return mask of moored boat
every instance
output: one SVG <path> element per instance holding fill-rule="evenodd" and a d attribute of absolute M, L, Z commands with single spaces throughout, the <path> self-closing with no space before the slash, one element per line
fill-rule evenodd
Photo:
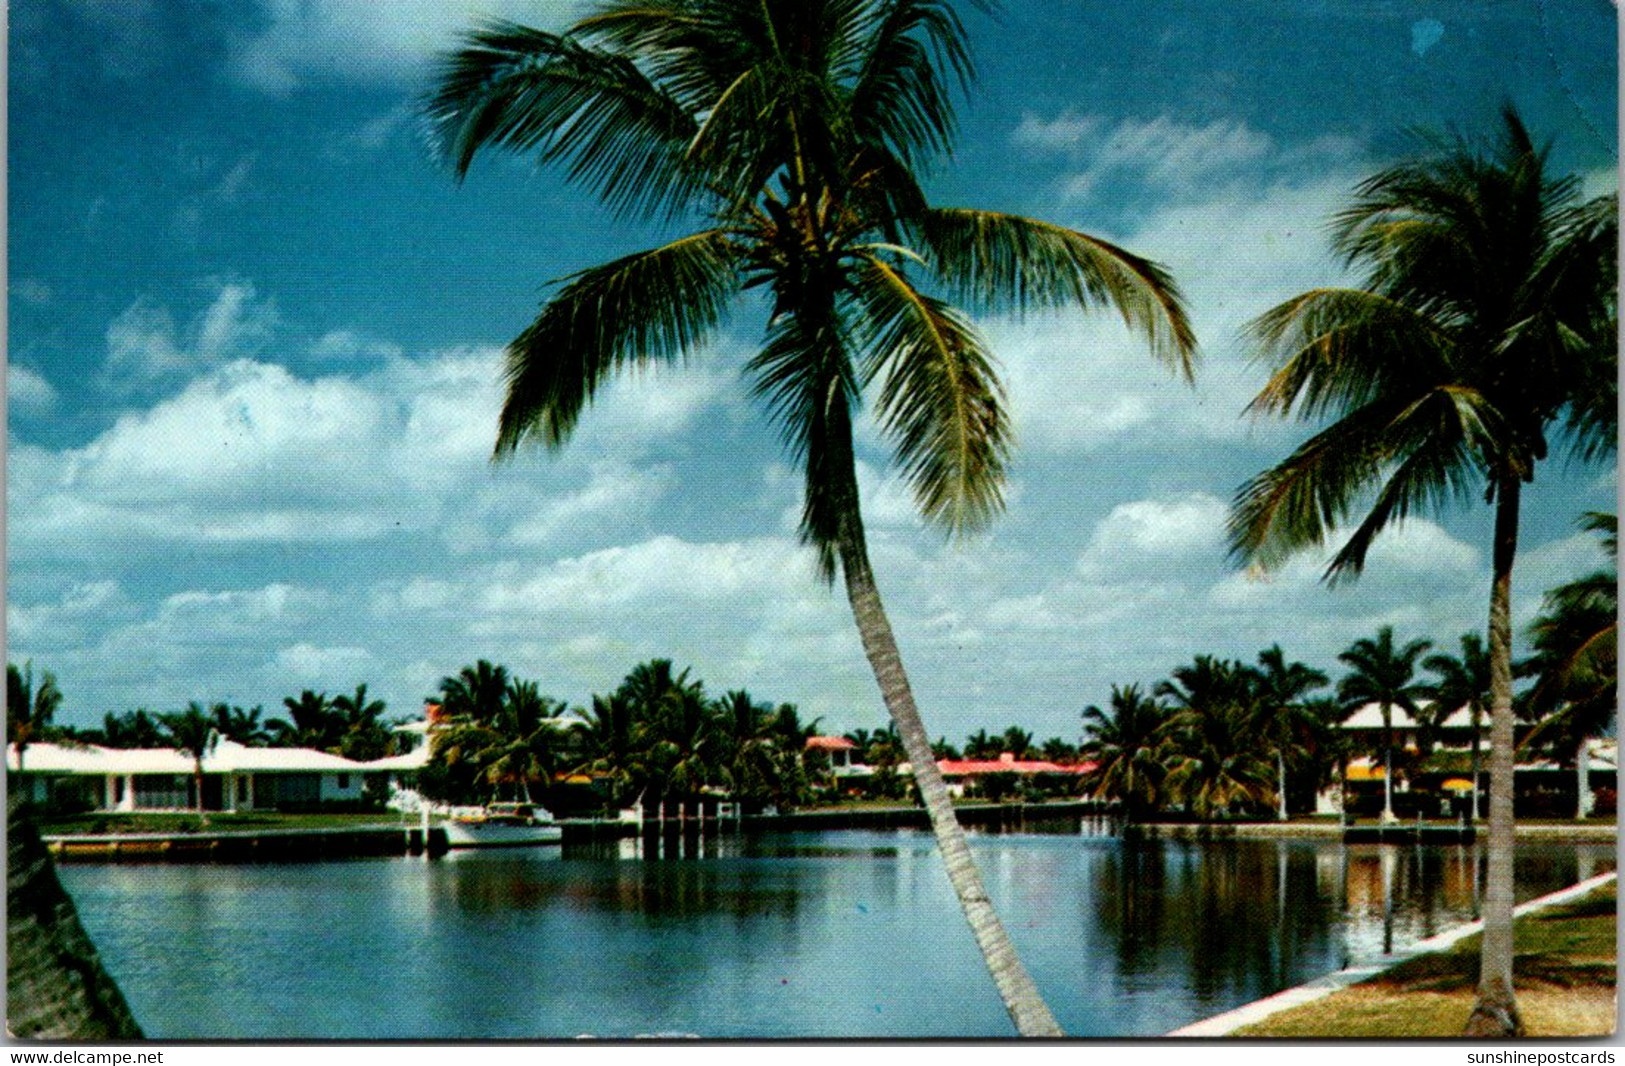
<path fill-rule="evenodd" d="M 454 808 L 449 818 L 442 823 L 448 847 L 455 848 L 528 846 L 559 843 L 563 832 L 548 811 L 530 804 L 520 803 L 493 803 L 484 807 Z"/>

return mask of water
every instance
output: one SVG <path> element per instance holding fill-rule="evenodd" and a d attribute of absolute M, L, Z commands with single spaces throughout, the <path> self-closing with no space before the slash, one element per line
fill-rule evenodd
<path fill-rule="evenodd" d="M 1013 1034 L 926 833 L 843 831 L 672 841 L 666 857 L 641 857 L 638 842 L 458 855 L 446 860 L 400 859 L 243 866 L 71 865 L 61 871 L 86 926 L 149 1036 L 162 1039 L 403 1039 L 624 1037 L 687 1034 L 716 1038 L 841 1037 L 1001 1037 Z M 1019 950 L 1064 1028 L 1072 1035 L 1156 1035 L 1473 919 L 1483 853 L 1474 847 L 1355 846 L 1309 841 L 1142 842 L 1076 833 L 976 836 L 972 841 L 989 887 Z M 1516 866 L 1520 899 L 1538 895 L 1614 867 L 1611 846 L 1520 847 Z"/>

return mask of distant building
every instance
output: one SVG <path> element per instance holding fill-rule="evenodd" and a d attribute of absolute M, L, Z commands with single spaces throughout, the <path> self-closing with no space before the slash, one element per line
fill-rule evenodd
<path fill-rule="evenodd" d="M 857 761 L 860 755 L 854 742 L 842 736 L 811 736 L 805 743 L 805 751 L 823 753 L 828 759 L 831 775 L 837 778 L 868 776 L 873 773 L 873 768 Z"/>
<path fill-rule="evenodd" d="M 981 759 L 937 760 L 937 766 L 953 795 L 963 795 L 966 786 L 979 777 L 992 774 L 1011 773 L 1026 776 L 1051 775 L 1075 778 L 1095 770 L 1097 763 L 1060 764 L 1042 759 L 1017 759 L 1011 752 L 1002 752 L 998 759 Z"/>
<path fill-rule="evenodd" d="M 120 812 L 186 810 L 197 808 L 195 765 L 191 755 L 173 748 L 118 749 L 87 745 L 31 743 L 19 757 L 15 745 L 7 747 L 7 768 L 11 788 L 21 790 L 30 800 L 52 809 Z M 391 776 L 417 771 L 428 762 L 428 745 L 420 743 L 413 751 L 372 761 L 356 761 L 326 752 L 302 748 L 248 747 L 216 734 L 202 757 L 204 809 L 222 811 L 307 809 L 361 802 L 369 778 L 383 788 Z"/>

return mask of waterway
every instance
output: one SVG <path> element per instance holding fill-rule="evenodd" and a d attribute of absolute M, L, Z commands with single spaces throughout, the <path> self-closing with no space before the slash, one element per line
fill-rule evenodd
<path fill-rule="evenodd" d="M 519 1039 L 696 1035 L 708 1038 L 1001 1037 L 1013 1035 L 926 832 L 851 830 L 638 841 L 421 858 L 254 865 L 71 864 L 60 869 L 84 923 L 147 1033 L 159 1039 Z M 1054 832 L 972 836 L 988 887 L 1029 969 L 1069 1035 L 1154 1036 L 1475 918 L 1484 857 L 1480 846 L 1347 846 L 1331 841 L 1125 841 L 1074 822 Z M 1542 894 L 1615 866 L 1612 846 L 1525 844 L 1515 861 L 1520 900 Z"/>

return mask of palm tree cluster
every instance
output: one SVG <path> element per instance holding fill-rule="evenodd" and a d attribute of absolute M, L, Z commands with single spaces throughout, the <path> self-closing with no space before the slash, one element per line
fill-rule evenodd
<path fill-rule="evenodd" d="M 1203 819 L 1232 815 L 1254 817 L 1271 808 L 1282 821 L 1320 789 L 1339 781 L 1347 760 L 1365 757 L 1382 768 L 1384 817 L 1393 817 L 1393 783 L 1423 774 L 1470 773 L 1474 791 L 1468 817 L 1477 817 L 1481 733 L 1490 696 L 1488 656 L 1479 633 L 1461 634 L 1458 654 L 1434 652 L 1431 640 L 1400 641 L 1387 625 L 1372 637 L 1355 640 L 1337 659 L 1347 670 L 1334 686 L 1320 669 L 1288 660 L 1278 644 L 1260 653 L 1256 666 L 1202 655 L 1147 690 L 1136 684 L 1113 686 L 1107 707 L 1085 708 L 1083 756 L 1097 764 L 1084 783 L 1092 796 L 1119 803 L 1130 822 L 1175 810 Z M 1615 577 L 1609 569 L 1553 590 L 1529 634 L 1536 653 L 1518 667 L 1533 683 L 1518 698 L 1522 752 L 1545 754 L 1579 768 L 1587 741 L 1612 730 L 1617 687 Z M 1340 728 L 1357 710 L 1378 707 L 1382 728 L 1349 732 Z M 1402 745 L 1394 722 L 1400 714 L 1413 725 L 1414 745 Z M 1591 516 L 1588 525 L 1612 535 L 1612 516 Z M 1468 767 L 1456 749 L 1440 749 L 1445 740 L 1468 742 Z M 1446 721 L 1465 708 L 1469 725 L 1464 738 L 1459 721 L 1447 728 Z M 1581 814 L 1586 812 L 1584 773 L 1581 769 Z"/>
<path fill-rule="evenodd" d="M 540 693 L 537 683 L 512 677 L 505 667 L 482 660 L 443 680 L 438 696 L 432 762 L 422 778 L 426 792 L 439 799 L 470 800 L 502 796 L 553 804 L 582 802 L 561 793 L 560 780 L 591 783 L 593 804 L 612 810 L 631 804 L 689 803 L 704 795 L 724 796 L 750 804 L 792 807 L 808 800 L 817 768 L 806 763 L 805 747 L 817 723 L 804 723 L 794 705 L 761 703 L 741 689 L 710 697 L 701 681 L 659 658 L 636 666 L 612 693 L 592 696 L 589 709 L 575 709 Z"/>
<path fill-rule="evenodd" d="M 1086 780 L 1095 797 L 1118 801 L 1131 821 L 1175 806 L 1203 819 L 1235 814 L 1257 814 L 1273 805 L 1278 818 L 1286 818 L 1289 783 L 1309 775 L 1317 785 L 1326 754 L 1335 742 L 1335 717 L 1325 700 L 1310 700 L 1309 694 L 1327 683 L 1326 675 L 1299 662 L 1288 662 L 1279 645 L 1261 652 L 1257 666 L 1201 655 L 1146 692 L 1137 685 L 1113 686 L 1107 710 L 1093 705 L 1083 711 L 1085 738 L 1081 754 L 1097 764 Z"/>

